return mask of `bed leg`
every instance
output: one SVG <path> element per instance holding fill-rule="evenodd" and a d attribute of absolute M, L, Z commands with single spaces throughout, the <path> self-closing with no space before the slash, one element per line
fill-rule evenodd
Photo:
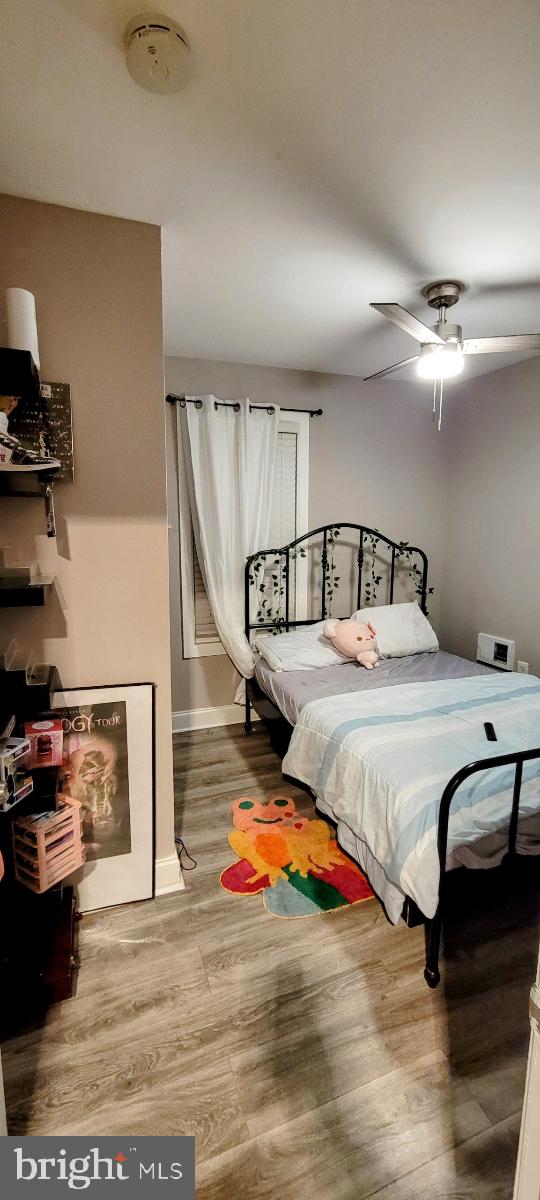
<path fill-rule="evenodd" d="M 251 702 L 247 694 L 247 690 L 246 689 L 245 712 L 245 720 L 244 727 L 246 735 L 252 734 L 253 728 L 251 718 Z"/>
<path fill-rule="evenodd" d="M 426 982 L 430 988 L 436 988 L 440 982 L 439 961 L 439 955 L 442 921 L 440 903 L 434 917 L 430 920 L 426 922 L 426 958 L 424 976 Z"/>

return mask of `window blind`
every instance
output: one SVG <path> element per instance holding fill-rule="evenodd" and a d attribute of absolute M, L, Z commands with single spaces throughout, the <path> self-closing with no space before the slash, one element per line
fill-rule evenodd
<path fill-rule="evenodd" d="M 293 432 L 279 432 L 278 437 L 278 448 L 273 490 L 269 546 L 277 548 L 287 544 L 296 538 L 297 485 L 297 434 Z"/>
<path fill-rule="evenodd" d="M 220 641 L 206 592 L 194 542 L 193 543 L 193 568 L 195 631 L 195 639 L 197 644 L 203 644 Z"/>

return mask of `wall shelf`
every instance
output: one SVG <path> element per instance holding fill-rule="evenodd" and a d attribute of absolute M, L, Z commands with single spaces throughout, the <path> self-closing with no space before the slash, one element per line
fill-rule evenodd
<path fill-rule="evenodd" d="M 53 484 L 57 473 L 57 469 L 49 471 L 33 470 L 21 472 L 0 470 L 0 496 L 15 498 L 35 498 L 44 500 L 47 533 L 48 537 L 56 537 L 53 491 Z"/>
<path fill-rule="evenodd" d="M 54 482 L 57 468 L 50 470 L 27 470 L 23 471 L 7 470 L 0 471 L 0 495 L 26 496 L 39 498 L 43 496 L 43 489 Z M 36 485 L 31 488 L 31 484 Z"/>
<path fill-rule="evenodd" d="M 0 608 L 29 607 L 43 607 L 46 603 L 47 599 L 52 587 L 52 580 L 38 580 L 24 586 L 19 586 L 15 584 L 11 586 L 3 586 L 0 582 Z"/>
<path fill-rule="evenodd" d="M 51 709 L 53 692 L 59 689 L 60 683 L 56 667 L 50 664 L 36 664 L 27 666 L 12 666 L 6 669 L 0 665 L 0 696 L 9 698 L 9 707 L 16 716 L 19 724 L 27 720 L 33 720 L 40 713 Z"/>

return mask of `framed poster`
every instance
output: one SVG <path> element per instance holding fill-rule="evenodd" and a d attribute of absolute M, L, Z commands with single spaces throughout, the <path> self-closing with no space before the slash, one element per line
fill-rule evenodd
<path fill-rule="evenodd" d="M 152 897 L 154 879 L 153 684 L 131 685 L 62 690 L 53 695 L 53 708 L 62 719 L 64 731 L 63 754 L 63 790 L 82 804 L 83 827 L 86 861 L 77 878 L 80 910 L 87 911 Z"/>
<path fill-rule="evenodd" d="M 73 481 L 74 473 L 71 392 L 69 383 L 41 383 L 39 396 L 19 402 L 9 419 L 9 433 L 18 438 L 25 447 L 38 453 L 42 456 L 56 459 L 61 465 L 55 476 L 55 481 Z"/>

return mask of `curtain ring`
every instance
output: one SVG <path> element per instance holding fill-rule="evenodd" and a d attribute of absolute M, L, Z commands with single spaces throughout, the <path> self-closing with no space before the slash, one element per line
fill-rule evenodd
<path fill-rule="evenodd" d="M 195 403 L 195 408 L 197 409 L 201 409 L 203 408 L 203 404 L 202 400 L 196 400 Z"/>
<path fill-rule="evenodd" d="M 181 408 L 185 408 L 186 406 L 186 402 L 185 398 L 181 398 L 179 401 L 180 406 Z"/>
<path fill-rule="evenodd" d="M 268 406 L 266 410 L 268 415 L 270 415 L 274 414 L 275 410 L 276 409 L 272 406 Z"/>
<path fill-rule="evenodd" d="M 240 403 L 236 402 L 235 402 L 233 406 L 234 412 L 237 413 L 241 411 L 241 407 Z"/>

